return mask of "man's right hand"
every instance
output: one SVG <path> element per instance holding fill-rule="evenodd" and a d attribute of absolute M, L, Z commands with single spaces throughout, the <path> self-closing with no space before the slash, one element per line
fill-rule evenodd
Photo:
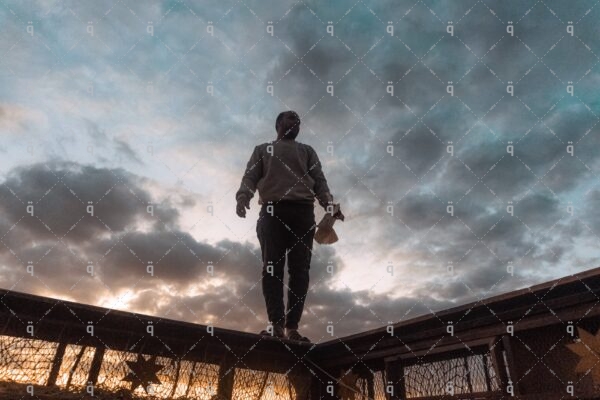
<path fill-rule="evenodd" d="M 341 209 L 338 202 L 337 207 L 337 212 L 334 211 L 333 217 L 342 221 L 344 221 L 345 216 L 344 215 L 341 210 Z"/>
<path fill-rule="evenodd" d="M 236 212 L 239 217 L 244 218 L 246 217 L 246 209 L 250 209 L 249 200 L 248 198 L 244 197 L 239 197 L 241 198 L 237 201 Z"/>
<path fill-rule="evenodd" d="M 330 211 L 329 210 L 329 205 L 327 209 L 326 207 L 326 212 L 330 212 L 331 212 L 332 216 L 337 219 L 344 221 L 344 217 L 345 218 L 342 212 L 341 211 L 340 204 L 338 203 L 335 204 L 333 204 L 333 209 Z"/>

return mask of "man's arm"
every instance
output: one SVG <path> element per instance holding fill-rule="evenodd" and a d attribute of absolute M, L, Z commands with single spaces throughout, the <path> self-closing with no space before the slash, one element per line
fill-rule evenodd
<path fill-rule="evenodd" d="M 333 197 L 330 192 L 326 179 L 322 170 L 322 166 L 316 151 L 310 146 L 308 146 L 309 154 L 308 162 L 309 174 L 315 181 L 314 191 L 320 205 L 325 209 L 329 204 L 333 202 Z"/>
<path fill-rule="evenodd" d="M 242 199 L 249 202 L 249 200 L 253 197 L 256 190 L 256 186 L 263 174 L 261 157 L 259 149 L 259 146 L 255 146 L 252 154 L 247 164 L 246 170 L 241 182 L 240 188 L 236 193 L 236 201 L 240 201 Z"/>

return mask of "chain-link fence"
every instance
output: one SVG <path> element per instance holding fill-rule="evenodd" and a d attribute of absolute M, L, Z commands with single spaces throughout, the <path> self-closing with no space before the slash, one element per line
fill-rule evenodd
<path fill-rule="evenodd" d="M 484 392 L 497 392 L 500 388 L 489 354 L 466 355 L 445 360 L 428 362 L 422 361 L 406 367 L 405 376 L 407 397 L 418 397 L 453 394 L 462 394 Z"/>
<path fill-rule="evenodd" d="M 96 393 L 105 395 L 125 393 L 132 397 L 147 398 L 164 398 L 210 400 L 218 393 L 220 365 L 195 361 L 179 360 L 166 357 L 155 357 L 128 352 L 105 350 L 103 356 L 97 380 L 93 388 Z M 57 393 L 56 388 L 64 395 L 87 393 L 91 394 L 90 384 L 88 380 L 96 348 L 68 344 L 60 361 L 60 368 L 52 389 L 46 389 L 59 344 L 40 340 L 7 336 L 0 336 L 0 380 L 3 384 L 4 391 L 20 397 L 30 393 L 42 396 L 49 393 Z M 256 371 L 244 368 L 234 368 L 233 398 L 256 400 L 296 399 L 296 392 L 291 382 L 285 374 L 266 371 Z M 133 387 L 136 383 L 143 383 L 149 372 L 155 371 L 156 381 L 146 386 L 140 385 Z M 146 363 L 135 364 L 142 358 Z M 127 378 L 133 377 L 134 384 Z"/>

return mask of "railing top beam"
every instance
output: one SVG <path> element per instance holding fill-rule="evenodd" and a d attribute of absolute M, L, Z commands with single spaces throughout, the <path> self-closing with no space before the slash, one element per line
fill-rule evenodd
<path fill-rule="evenodd" d="M 584 312 L 586 306 L 596 304 L 600 298 L 600 267 L 591 270 L 456 307 L 406 320 L 393 325 L 394 337 L 390 337 L 386 326 L 316 344 L 305 344 L 258 336 L 257 334 L 216 327 L 209 333 L 208 326 L 181 321 L 145 315 L 0 289 L 0 323 L 7 323 L 11 335 L 24 335 L 26 322 L 32 321 L 34 325 L 52 326 L 57 328 L 40 330 L 40 338 L 51 340 L 59 330 L 63 330 L 63 335 L 72 335 L 80 344 L 94 339 L 87 337 L 86 326 L 91 321 L 98 337 L 112 348 L 122 349 L 132 336 L 145 339 L 145 344 L 158 351 L 168 343 L 170 353 L 165 356 L 182 356 L 196 358 L 208 352 L 218 353 L 217 348 L 238 354 L 245 354 L 244 359 L 259 365 L 266 355 L 277 355 L 283 366 L 292 365 L 307 355 L 316 361 L 320 359 L 334 359 L 351 353 L 357 355 L 369 353 L 380 356 L 396 348 L 396 353 L 403 343 L 421 343 L 426 345 L 428 340 L 445 336 L 446 321 L 460 321 L 456 328 L 475 336 L 488 337 L 499 333 L 494 331 L 505 327 L 505 321 L 516 318 L 521 322 L 514 329 L 527 329 L 534 319 L 536 324 L 550 324 L 559 322 L 553 313 Z M 153 335 L 148 334 L 148 326 L 153 326 Z M 591 314 L 600 312 L 599 307 L 595 307 Z M 370 348 L 376 342 L 377 348 Z M 528 318 L 522 318 L 526 312 Z"/>
<path fill-rule="evenodd" d="M 469 311 L 469 316 L 461 320 L 473 320 L 478 312 L 486 315 L 490 314 L 490 309 L 500 313 L 537 304 L 542 298 L 544 302 L 573 295 L 579 295 L 594 301 L 600 300 L 599 296 L 592 291 L 600 289 L 600 267 L 578 273 L 517 290 L 500 294 L 469 303 L 435 312 L 435 316 L 431 314 L 426 314 L 393 324 L 394 330 L 433 321 L 439 323 L 440 320 L 456 321 Z M 375 336 L 386 333 L 387 325 L 325 342 L 323 345 L 336 343 L 341 340 L 346 343 L 364 337 Z"/>

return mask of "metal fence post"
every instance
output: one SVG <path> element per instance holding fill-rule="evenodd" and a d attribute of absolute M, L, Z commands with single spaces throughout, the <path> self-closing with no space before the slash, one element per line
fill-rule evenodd
<path fill-rule="evenodd" d="M 226 352 L 220 364 L 218 376 L 218 380 L 217 395 L 219 399 L 223 399 L 228 400 L 232 399 L 234 382 L 235 371 L 234 364 L 232 357 Z"/>
<path fill-rule="evenodd" d="M 88 381 L 96 386 L 98 378 L 102 362 L 105 352 L 105 347 L 100 347 L 96 348 L 88 376 Z"/>
<path fill-rule="evenodd" d="M 386 391 L 386 398 L 389 400 L 406 400 L 406 388 L 404 374 L 404 367 L 402 359 L 399 356 L 394 358 L 389 358 L 385 360 L 385 375 L 388 382 L 385 383 Z M 391 385 L 391 393 L 387 390 Z"/>

